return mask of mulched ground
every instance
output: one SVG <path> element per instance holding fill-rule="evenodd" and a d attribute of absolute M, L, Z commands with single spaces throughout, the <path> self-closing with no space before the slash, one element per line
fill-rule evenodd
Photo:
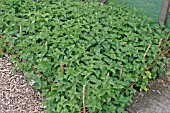
<path fill-rule="evenodd" d="M 170 113 L 170 79 L 160 77 L 156 80 L 150 81 L 150 83 L 148 87 L 150 89 L 146 92 L 137 92 L 133 98 L 134 101 L 127 109 L 129 113 Z"/>
<path fill-rule="evenodd" d="M 133 98 L 133 102 L 134 101 L 127 109 L 129 113 L 170 113 L 170 65 L 167 65 L 166 67 L 166 71 L 165 76 L 160 76 L 155 80 L 151 80 L 148 87 L 149 90 L 146 92 L 137 92 Z M 169 54 L 166 55 L 170 62 L 170 51 Z"/>
<path fill-rule="evenodd" d="M 13 74 L 10 70 L 12 63 L 9 62 L 7 58 L 3 57 L 4 58 L 0 58 L 0 113 L 43 113 L 43 107 L 41 103 L 42 102 L 42 98 L 40 97 L 40 93 L 34 91 L 31 83 L 29 84 L 26 83 L 26 78 L 22 75 L 24 74 L 20 73 Z"/>

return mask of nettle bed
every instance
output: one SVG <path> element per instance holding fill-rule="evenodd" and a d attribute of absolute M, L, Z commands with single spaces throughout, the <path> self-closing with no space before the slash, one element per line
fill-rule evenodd
<path fill-rule="evenodd" d="M 150 25 L 151 20 L 140 14 L 133 8 L 129 8 L 110 3 L 106 5 L 98 3 L 89 3 L 48 0 L 31 0 L 27 1 L 21 0 L 1 0 L 0 7 L 0 29 L 1 35 L 0 42 L 1 48 L 0 46 L 1 55 L 6 52 L 11 54 L 10 59 L 14 64 L 13 71 L 20 71 L 24 72 L 28 82 L 33 79 L 35 81 L 34 88 L 41 91 L 41 96 L 45 97 L 43 103 L 46 107 L 45 112 L 50 113 L 72 113 L 83 112 L 84 108 L 91 113 L 125 113 L 124 107 L 130 104 L 132 100 L 131 100 L 136 88 L 142 90 L 147 90 L 148 79 L 156 78 L 157 72 L 162 75 L 164 72 L 164 66 L 168 61 L 163 54 L 165 51 L 168 44 L 170 45 L 166 37 L 166 33 L 156 29 L 152 29 Z M 83 94 L 82 93 L 84 84 L 86 88 Z"/>

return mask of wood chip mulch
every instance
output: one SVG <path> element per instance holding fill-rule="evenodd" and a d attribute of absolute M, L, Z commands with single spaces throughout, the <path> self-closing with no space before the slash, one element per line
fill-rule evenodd
<path fill-rule="evenodd" d="M 44 113 L 43 110 L 44 108 L 41 102 L 42 102 L 42 99 L 39 92 L 35 92 L 33 88 L 33 84 L 28 84 L 26 83 L 26 79 L 22 73 L 19 73 L 13 74 L 10 70 L 12 66 L 12 62 L 11 64 L 6 57 L 1 57 L 0 60 L 0 113 Z"/>

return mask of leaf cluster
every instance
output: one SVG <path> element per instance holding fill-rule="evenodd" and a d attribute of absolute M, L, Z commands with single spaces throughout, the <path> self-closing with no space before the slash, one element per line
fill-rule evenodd
<path fill-rule="evenodd" d="M 133 8 L 129 8 L 111 3 L 105 5 L 91 2 L 87 3 L 78 2 L 47 0 L 31 0 L 27 1 L 23 0 L 1 0 L 0 7 L 0 32 L 2 36 L 0 39 L 0 52 L 7 52 L 11 54 L 10 60 L 15 64 L 14 70 L 20 71 L 24 72 L 28 82 L 33 79 L 35 81 L 34 88 L 41 90 L 41 96 L 45 97 L 43 103 L 46 107 L 45 111 L 48 113 L 76 113 L 80 111 L 82 106 L 82 93 L 83 85 L 86 85 L 85 100 L 86 106 L 90 113 L 113 113 L 120 112 L 125 113 L 124 108 L 126 106 L 130 103 L 135 90 L 132 84 L 136 87 L 146 90 L 147 83 L 149 78 L 155 78 L 157 72 L 164 73 L 164 62 L 168 63 L 168 62 L 163 55 L 157 55 L 161 50 L 165 50 L 169 42 L 162 41 L 161 48 L 157 48 L 162 37 L 166 37 L 164 32 L 157 29 L 153 29 L 150 25 L 150 19 L 140 14 Z M 151 44 L 151 46 L 145 58 L 143 56 L 146 52 L 147 47 Z M 149 70 L 147 64 L 151 65 Z M 122 71 L 121 78 L 119 72 Z M 121 70 L 120 66 L 124 66 Z"/>

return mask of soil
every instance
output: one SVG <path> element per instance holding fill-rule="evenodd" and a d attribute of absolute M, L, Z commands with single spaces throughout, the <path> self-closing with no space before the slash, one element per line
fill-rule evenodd
<path fill-rule="evenodd" d="M 0 113 L 43 113 L 43 108 L 44 108 L 41 103 L 42 101 L 42 99 L 39 92 L 35 92 L 33 88 L 33 84 L 32 83 L 28 84 L 26 82 L 26 78 L 22 75 L 24 74 L 20 73 L 13 74 L 10 70 L 12 63 L 9 62 L 7 58 L 3 57 L 1 58 L 0 59 Z"/>
<path fill-rule="evenodd" d="M 166 68 L 166 72 L 164 76 L 160 76 L 155 80 L 151 80 L 148 87 L 149 90 L 146 92 L 136 92 L 135 96 L 133 98 L 133 102 L 128 108 L 127 106 L 127 111 L 130 113 L 170 113 L 170 65 L 167 65 Z M 167 56 L 169 59 L 170 62 L 170 52 Z"/>
<path fill-rule="evenodd" d="M 131 113 L 170 113 L 170 78 L 170 74 L 168 78 L 169 79 L 162 78 L 156 79 L 158 80 L 150 81 L 149 90 L 146 92 L 137 92 L 134 97 L 133 100 L 134 101 L 127 109 L 128 112 Z"/>

